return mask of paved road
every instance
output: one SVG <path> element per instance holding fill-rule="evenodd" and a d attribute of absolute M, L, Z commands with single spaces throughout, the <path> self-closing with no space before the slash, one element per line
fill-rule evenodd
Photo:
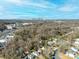
<path fill-rule="evenodd" d="M 57 50 L 55 55 L 55 59 L 60 59 L 58 50 Z"/>
<path fill-rule="evenodd" d="M 58 50 L 55 50 L 53 56 L 53 58 L 51 59 L 60 59 Z"/>

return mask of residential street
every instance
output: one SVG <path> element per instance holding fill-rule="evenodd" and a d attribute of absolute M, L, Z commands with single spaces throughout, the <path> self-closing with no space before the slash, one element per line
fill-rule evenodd
<path fill-rule="evenodd" d="M 60 59 L 59 53 L 58 50 L 56 50 L 55 59 Z"/>

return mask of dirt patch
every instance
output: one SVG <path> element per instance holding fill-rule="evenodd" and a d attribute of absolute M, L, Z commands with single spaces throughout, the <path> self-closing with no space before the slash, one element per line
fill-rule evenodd
<path fill-rule="evenodd" d="M 63 59 L 72 59 L 74 58 L 69 57 L 62 53 L 60 53 L 60 58 Z"/>
<path fill-rule="evenodd" d="M 45 57 L 41 55 L 39 55 L 38 59 L 45 59 Z"/>

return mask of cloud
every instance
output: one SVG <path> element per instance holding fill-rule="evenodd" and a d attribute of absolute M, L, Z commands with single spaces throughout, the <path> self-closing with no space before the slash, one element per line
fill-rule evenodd
<path fill-rule="evenodd" d="M 3 15 L 5 13 L 5 9 L 1 4 L 0 6 L 0 15 Z"/>
<path fill-rule="evenodd" d="M 64 5 L 66 6 L 59 7 L 58 10 L 64 12 L 71 12 L 76 11 L 78 7 L 77 6 L 69 5 Z"/>
<path fill-rule="evenodd" d="M 22 15 L 24 14 L 19 15 L 15 15 L 9 14 L 10 15 L 5 15 L 0 17 L 0 19 L 5 19 L 3 18 L 8 19 L 24 19 L 36 17 L 33 15 Z"/>
<path fill-rule="evenodd" d="M 4 9 L 4 7 L 0 5 L 0 11 L 3 11 Z"/>
<path fill-rule="evenodd" d="M 19 5 L 23 4 L 23 0 L 4 0 L 7 2 L 14 4 Z"/>
<path fill-rule="evenodd" d="M 52 6 L 56 6 L 55 5 L 47 1 L 41 0 L 41 2 L 37 1 L 39 2 L 35 2 L 31 0 L 4 0 L 10 4 L 14 4 L 18 6 L 28 6 L 41 8 L 51 8 Z"/>
<path fill-rule="evenodd" d="M 77 6 L 79 6 L 78 1 L 79 3 L 79 1 L 75 0 L 66 0 L 68 1 L 62 0 L 66 2 L 62 3 L 62 1 L 58 2 L 58 0 L 54 2 L 51 0 L 52 1 L 46 0 L 2 0 L 3 2 L 0 1 L 0 5 L 2 4 L 2 6 L 0 6 L 0 16 L 2 16 L 0 18 L 26 18 L 30 17 L 28 18 L 34 17 L 49 18 L 56 18 L 61 17 L 61 18 L 65 17 L 69 17 L 68 14 L 71 14 L 69 15 L 79 13 L 78 9 L 79 9 Z M 74 12 L 75 10 L 76 12 L 77 13 Z"/>
<path fill-rule="evenodd" d="M 34 7 L 44 8 L 48 8 L 48 6 L 44 4 L 40 3 L 28 2 L 27 2 L 23 5 Z"/>

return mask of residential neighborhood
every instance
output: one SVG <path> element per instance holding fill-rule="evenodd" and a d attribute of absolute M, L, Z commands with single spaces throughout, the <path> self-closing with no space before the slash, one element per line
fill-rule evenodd
<path fill-rule="evenodd" d="M 0 59 L 79 59 L 79 0 L 0 0 Z"/>
<path fill-rule="evenodd" d="M 35 23 L 29 22 L 31 23 L 24 22 L 20 23 L 6 24 L 5 23 L 6 28 L 6 30 L 5 28 L 2 32 L 1 30 L 2 35 L 0 37 L 0 53 L 2 53 L 2 56 L 5 58 L 16 58 L 19 59 L 17 58 L 22 59 L 79 59 L 79 35 L 78 33 L 79 31 L 77 25 L 74 26 L 70 25 L 68 22 L 59 22 L 61 23 L 54 21 L 56 22 L 51 22 L 51 23 L 49 22 L 45 23 L 47 22 L 43 23 L 45 22 L 40 23 L 42 22 Z M 52 30 L 53 31 L 47 31 L 49 32 L 45 31 L 49 29 L 48 28 Z M 54 26 L 53 28 L 53 24 L 59 24 L 55 26 L 57 27 Z M 60 24 L 63 23 L 64 27 Z M 16 57 L 13 56 L 12 54 L 16 55 Z M 42 27 L 45 26 L 46 26 L 47 24 L 47 27 Z M 7 55 L 8 52 L 8 57 L 6 57 Z M 69 24 L 69 25 L 67 28 L 67 25 Z M 74 24 L 74 23 L 75 22 L 71 23 Z M 36 30 L 39 30 L 39 33 L 38 31 Z M 42 32 L 40 32 L 41 31 L 42 29 Z M 12 51 L 10 52 L 7 51 Z M 65 24 L 67 23 L 68 23 L 68 24 Z M 66 28 L 65 26 L 66 25 Z M 12 52 L 13 51 L 15 52 Z M 5 54 L 5 57 L 4 56 Z M 10 56 L 11 54 L 11 57 Z"/>

